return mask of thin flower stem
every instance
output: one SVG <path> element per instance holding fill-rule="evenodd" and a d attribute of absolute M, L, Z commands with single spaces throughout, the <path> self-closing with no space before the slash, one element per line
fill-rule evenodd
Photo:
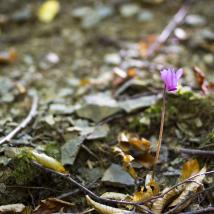
<path fill-rule="evenodd" d="M 162 106 L 161 119 L 160 129 L 159 133 L 159 137 L 157 145 L 156 155 L 155 160 L 153 171 L 153 178 L 155 173 L 157 163 L 159 158 L 160 151 L 162 139 L 163 133 L 164 124 L 165 116 L 166 100 L 166 86 L 165 84 L 163 91 L 163 102 Z"/>

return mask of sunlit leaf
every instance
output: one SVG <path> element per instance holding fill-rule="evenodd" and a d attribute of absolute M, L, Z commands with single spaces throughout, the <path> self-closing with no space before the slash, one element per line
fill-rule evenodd
<path fill-rule="evenodd" d="M 177 199 L 176 199 L 168 206 L 170 207 L 174 207 L 181 204 L 181 206 L 178 206 L 176 210 L 174 211 L 175 213 L 179 212 L 189 205 L 193 199 L 194 198 L 189 199 L 189 196 L 195 193 L 201 188 L 203 187 L 203 183 L 202 185 L 203 180 L 205 177 L 205 175 L 203 174 L 204 175 L 200 175 L 192 179 L 192 182 L 188 183 L 182 192 Z M 203 167 L 199 172 L 198 174 L 204 173 L 206 172 L 206 167 Z"/>
<path fill-rule="evenodd" d="M 116 208 L 101 204 L 101 203 L 96 202 L 93 200 L 88 196 L 86 196 L 86 199 L 89 205 L 91 205 L 95 210 L 101 214 L 133 214 L 133 212 L 126 210 Z"/>
<path fill-rule="evenodd" d="M 65 171 L 65 169 L 61 163 L 55 159 L 43 153 L 39 153 L 35 151 L 31 151 L 31 153 L 36 162 L 37 162 L 43 166 L 54 170 L 60 172 L 64 173 Z"/>
<path fill-rule="evenodd" d="M 50 214 L 56 212 L 58 212 L 63 209 L 66 208 L 73 206 L 74 206 L 74 203 L 67 202 L 56 198 L 49 198 L 45 200 L 42 200 L 38 206 L 37 206 L 33 212 L 33 214 Z"/>
<path fill-rule="evenodd" d="M 47 23 L 51 22 L 58 13 L 60 8 L 60 5 L 58 1 L 56 0 L 49 0 L 45 2 L 40 6 L 40 7 L 38 11 L 38 17 L 41 22 Z"/>
<path fill-rule="evenodd" d="M 140 191 L 136 192 L 133 196 L 133 200 L 134 202 L 138 202 L 146 200 L 158 194 L 160 190 L 159 187 L 159 186 L 151 176 L 147 175 L 147 178 L 145 182 L 145 186 L 142 186 Z"/>
<path fill-rule="evenodd" d="M 200 170 L 200 167 L 198 161 L 196 159 L 192 159 L 190 160 L 189 160 L 184 164 L 182 169 L 181 180 L 184 180 L 188 178 L 193 175 L 197 174 Z"/>

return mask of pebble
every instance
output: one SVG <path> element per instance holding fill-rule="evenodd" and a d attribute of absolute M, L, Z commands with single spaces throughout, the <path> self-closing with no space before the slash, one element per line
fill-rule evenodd
<path fill-rule="evenodd" d="M 186 40 L 188 37 L 186 32 L 181 28 L 176 28 L 174 32 L 174 35 L 180 40 Z"/>
<path fill-rule="evenodd" d="M 194 27 L 195 26 L 202 26 L 206 24 L 206 19 L 202 16 L 195 14 L 191 14 L 187 16 L 186 15 L 185 22 L 186 24 Z"/>
<path fill-rule="evenodd" d="M 120 13 L 122 16 L 128 18 L 126 17 L 131 17 L 136 15 L 136 14 L 140 12 L 140 8 L 137 4 L 133 4 L 129 3 L 131 4 L 126 4 L 121 6 L 120 9 Z"/>
<path fill-rule="evenodd" d="M 45 57 L 47 61 L 53 64 L 57 64 L 60 60 L 59 56 L 55 53 L 51 52 L 49 53 L 45 56 Z"/>
<path fill-rule="evenodd" d="M 138 21 L 144 22 L 148 22 L 152 20 L 153 20 L 154 16 L 153 13 L 148 10 L 142 10 L 138 15 L 137 20 L 138 18 Z"/>
<path fill-rule="evenodd" d="M 108 53 L 110 54 L 106 54 L 104 58 L 104 60 L 107 64 L 118 65 L 121 63 L 121 57 L 116 53 Z"/>

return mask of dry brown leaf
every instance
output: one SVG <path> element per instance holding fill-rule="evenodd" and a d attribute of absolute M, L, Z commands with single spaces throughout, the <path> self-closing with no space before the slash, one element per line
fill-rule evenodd
<path fill-rule="evenodd" d="M 154 212 L 156 214 L 161 214 L 163 209 L 164 209 L 166 205 L 171 202 L 173 198 L 179 195 L 182 191 L 184 187 L 184 185 L 180 185 L 182 186 L 179 186 L 173 189 L 167 193 L 161 198 L 156 199 L 153 204 L 152 207 L 152 212 Z M 163 191 L 163 193 L 167 192 L 170 188 L 165 188 Z"/>
<path fill-rule="evenodd" d="M 205 95 L 209 93 L 214 90 L 214 83 L 209 82 L 206 77 L 205 74 L 199 67 L 195 66 L 193 69 L 196 79 L 197 82 L 201 89 Z"/>
<path fill-rule="evenodd" d="M 140 163 L 146 168 L 150 168 L 154 165 L 155 161 L 155 157 L 153 155 L 149 154 L 143 154 L 143 155 L 136 158 L 136 161 Z"/>
<path fill-rule="evenodd" d="M 7 51 L 1 51 L 0 54 L 0 64 L 6 64 L 15 62 L 17 58 L 17 53 L 15 49 L 13 48 L 12 48 Z"/>
<path fill-rule="evenodd" d="M 33 214 L 51 214 L 55 212 L 57 212 L 64 209 L 65 208 L 66 208 L 70 207 L 74 205 L 73 203 L 68 202 L 55 198 L 49 198 L 45 200 L 42 200 L 40 204 L 40 206 L 39 204 L 33 212 Z"/>
<path fill-rule="evenodd" d="M 181 181 L 182 181 L 196 174 L 200 171 L 200 167 L 198 161 L 195 159 L 190 159 L 192 160 L 188 160 L 183 166 L 182 170 L 181 179 L 180 177 Z"/>
<path fill-rule="evenodd" d="M 175 207 L 177 205 L 182 204 L 182 205 L 177 207 L 174 212 L 178 212 L 182 210 L 186 207 L 191 203 L 192 199 L 189 199 L 188 201 L 189 196 L 196 192 L 201 188 L 199 187 L 203 187 L 203 185 L 202 183 L 205 176 L 204 174 L 202 175 L 200 175 L 192 179 L 192 182 L 187 184 L 183 191 L 182 192 L 177 199 L 176 199 L 168 206 L 171 207 Z M 198 174 L 205 173 L 206 171 L 206 167 L 203 167 Z"/>
<path fill-rule="evenodd" d="M 145 183 L 145 187 L 142 186 L 140 191 L 136 192 L 133 196 L 133 201 L 136 202 L 144 201 L 158 194 L 160 190 L 159 187 L 159 185 L 154 181 L 156 180 L 152 179 L 150 175 L 147 175 L 146 181 Z"/>
<path fill-rule="evenodd" d="M 121 193 L 113 192 L 107 192 L 103 194 L 99 197 L 107 199 L 122 200 L 126 200 L 126 199 L 130 197 L 128 196 L 130 195 Z"/>
<path fill-rule="evenodd" d="M 91 205 L 98 213 L 103 214 L 133 214 L 133 212 L 126 210 L 116 208 L 101 204 L 101 203 L 96 202 L 93 200 L 92 200 L 87 194 L 86 199 L 89 205 Z"/>

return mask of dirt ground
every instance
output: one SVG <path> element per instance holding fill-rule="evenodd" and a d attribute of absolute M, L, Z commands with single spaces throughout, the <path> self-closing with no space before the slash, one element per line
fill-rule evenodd
<path fill-rule="evenodd" d="M 149 140 L 154 154 L 160 123 L 162 85 L 159 73 L 161 68 L 171 65 L 175 68 L 184 68 L 184 76 L 182 80 L 182 86 L 187 90 L 179 95 L 169 95 L 167 99 L 167 108 L 164 133 L 160 159 L 157 169 L 157 180 L 161 189 L 174 184 L 179 176 L 183 163 L 192 158 L 197 158 L 201 167 L 207 163 L 208 170 L 213 170 L 213 159 L 175 152 L 174 148 L 181 147 L 185 148 L 213 150 L 214 136 L 214 98 L 211 90 L 204 96 L 193 70 L 193 66 L 197 66 L 205 73 L 207 83 L 214 83 L 214 12 L 214 1 L 210 0 L 203 1 L 197 0 L 193 1 L 188 10 L 187 17 L 173 32 L 169 38 L 151 58 L 146 58 L 143 53 L 161 32 L 180 8 L 183 1 L 174 1 L 166 0 L 159 4 L 147 3 L 143 1 L 132 1 L 120 0 L 104 1 L 80 0 L 60 1 L 60 10 L 56 17 L 48 23 L 43 23 L 37 16 L 39 8 L 44 1 L 35 1 L 1 0 L 0 9 L 0 134 L 2 138 L 12 131 L 27 115 L 31 106 L 31 94 L 38 94 L 38 115 L 9 142 L 0 146 L 0 205 L 21 203 L 34 209 L 45 199 L 57 197 L 75 204 L 67 209 L 73 213 L 80 213 L 89 208 L 85 200 L 85 195 L 77 188 L 56 175 L 47 172 L 37 168 L 24 158 L 20 158 L 20 149 L 35 149 L 43 152 L 65 164 L 66 170 L 70 172 L 75 179 L 98 194 L 113 191 L 129 194 L 135 192 L 151 170 L 151 166 L 136 166 L 139 179 L 135 181 L 135 185 L 128 185 L 125 181 L 117 184 L 111 181 L 101 181 L 106 170 L 113 163 L 122 166 L 122 158 L 113 152 L 113 148 L 118 142 L 118 134 L 124 131 L 136 134 Z M 114 102 L 121 103 L 145 96 L 160 96 L 154 102 L 137 107 L 130 110 L 116 106 Z M 213 205 L 214 199 L 212 194 L 208 192 L 185 210 L 193 210 Z M 208 176 L 205 182 L 205 187 L 210 187 L 214 180 Z M 79 144 L 78 149 L 74 147 L 65 147 L 73 140 Z M 124 72 L 119 76 L 115 69 L 120 68 Z M 44 209 L 35 213 L 53 213 Z M 4 53 L 9 55 L 5 61 L 1 59 Z M 67 197 L 62 196 L 65 192 L 74 192 Z M 98 103 L 99 108 L 88 108 Z M 72 157 L 67 154 L 70 150 L 74 153 Z M 124 9 L 128 4 L 129 10 Z M 137 103 L 130 103 L 131 107 Z M 128 82 L 129 86 L 124 85 Z"/>

